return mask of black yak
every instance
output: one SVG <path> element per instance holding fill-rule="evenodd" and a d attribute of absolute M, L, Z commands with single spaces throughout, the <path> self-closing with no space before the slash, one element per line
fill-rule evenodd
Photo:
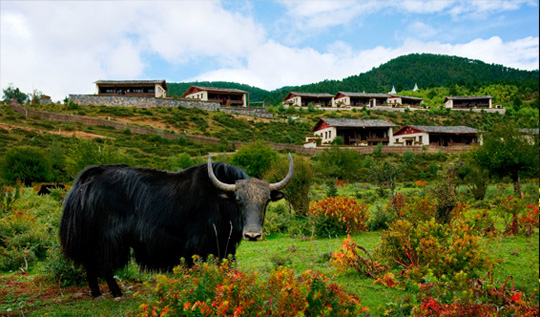
<path fill-rule="evenodd" d="M 189 264 L 194 254 L 204 258 L 211 255 L 221 258 L 235 254 L 238 245 L 242 239 L 255 241 L 261 238 L 266 207 L 269 201 L 277 201 L 285 196 L 280 190 L 291 180 L 293 173 L 292 158 L 289 153 L 289 172 L 281 182 L 271 184 L 264 180 L 249 177 L 242 169 L 225 163 L 212 163 L 210 155 L 207 164 L 200 164 L 176 173 L 118 165 L 94 166 L 86 168 L 77 177 L 72 188 L 65 199 L 60 227 L 60 241 L 64 255 L 85 268 L 91 293 L 94 298 L 102 296 L 98 284 L 98 277 L 104 277 L 113 296 L 118 298 L 122 293 L 113 276 L 114 271 L 127 265 L 132 249 L 136 261 L 142 269 L 163 271 L 170 270 L 184 258 Z"/>

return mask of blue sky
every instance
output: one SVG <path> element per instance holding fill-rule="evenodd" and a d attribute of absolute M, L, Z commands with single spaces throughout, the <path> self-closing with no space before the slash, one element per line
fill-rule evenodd
<path fill-rule="evenodd" d="M 169 82 L 204 80 L 234 81 L 270 90 L 285 86 L 306 84 L 328 79 L 338 79 L 365 72 L 400 55 L 423 52 L 461 56 L 521 69 L 539 69 L 539 1 L 479 1 L 424 0 L 398 1 L 198 1 L 0 1 L 0 85 L 4 90 L 10 83 L 26 92 L 36 89 L 59 100 L 72 93 L 94 93 L 93 82 L 100 79 L 165 79 Z"/>

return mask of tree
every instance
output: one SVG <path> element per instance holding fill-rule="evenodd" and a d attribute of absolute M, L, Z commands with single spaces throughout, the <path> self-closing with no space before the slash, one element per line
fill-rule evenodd
<path fill-rule="evenodd" d="M 239 149 L 237 153 L 233 156 L 232 161 L 233 164 L 244 169 L 248 175 L 255 177 L 262 178 L 263 174 L 269 171 L 272 165 L 277 159 L 277 153 L 270 146 L 266 145 L 261 141 L 259 141 L 245 146 Z"/>
<path fill-rule="evenodd" d="M 474 162 L 479 166 L 489 171 L 490 175 L 501 177 L 509 177 L 513 181 L 515 194 L 519 196 L 521 192 L 520 183 L 520 176 L 525 175 L 538 175 L 539 161 L 539 156 L 538 152 L 539 144 L 538 135 L 530 136 L 525 135 L 512 123 L 498 124 L 490 131 L 485 134 L 483 140 L 483 144 L 471 152 L 471 156 Z"/>
<path fill-rule="evenodd" d="M 11 83 L 7 88 L 3 90 L 3 100 L 7 101 L 11 101 L 15 98 L 20 104 L 25 103 L 28 98 L 27 94 L 24 93 L 19 90 L 19 88 L 15 88 Z"/>
<path fill-rule="evenodd" d="M 194 162 L 189 154 L 185 152 L 183 152 L 177 157 L 169 157 L 168 161 L 169 169 L 173 171 L 179 171 L 194 165 Z"/>
<path fill-rule="evenodd" d="M 94 141 L 86 140 L 79 140 L 78 144 L 75 147 L 69 154 L 66 163 L 66 168 L 71 175 L 75 175 L 77 174 L 86 167 L 91 165 L 110 164 L 125 164 L 132 165 L 134 162 L 133 158 L 122 153 L 111 144 L 101 144 Z"/>
<path fill-rule="evenodd" d="M 386 162 L 382 165 L 373 167 L 371 171 L 372 177 L 375 183 L 379 185 L 381 189 L 387 188 L 390 189 L 391 195 L 391 199 L 395 208 L 395 190 L 397 183 L 398 178 L 401 174 L 403 172 L 403 168 L 400 166 Z"/>
<path fill-rule="evenodd" d="M 306 216 L 309 211 L 310 198 L 309 197 L 309 191 L 312 184 L 313 170 L 309 159 L 297 156 L 293 157 L 294 165 L 294 176 L 288 185 L 282 190 L 285 194 L 285 199 L 297 214 Z M 270 182 L 277 182 L 284 178 L 288 171 L 289 165 L 288 160 L 281 159 L 276 161 L 269 172 L 263 177 Z"/>
<path fill-rule="evenodd" d="M 335 179 L 340 179 L 347 182 L 352 181 L 359 177 L 360 177 L 359 172 L 361 167 L 362 159 L 359 153 L 353 150 L 343 149 L 336 145 L 332 145 L 331 148 L 316 156 L 316 169 L 321 175 L 325 179 L 329 177 Z"/>
<path fill-rule="evenodd" d="M 44 151 L 38 148 L 25 146 L 20 147 L 15 147 L 8 150 L 4 158 L 0 164 L 0 168 L 2 176 L 5 180 L 14 182 L 18 181 L 22 181 L 25 186 L 31 186 L 33 181 L 49 181 L 52 177 L 52 168 L 48 158 Z"/>

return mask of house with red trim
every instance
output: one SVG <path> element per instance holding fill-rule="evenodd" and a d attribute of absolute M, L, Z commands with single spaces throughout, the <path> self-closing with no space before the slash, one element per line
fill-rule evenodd
<path fill-rule="evenodd" d="M 315 147 L 319 138 L 321 144 L 326 144 L 331 143 L 337 136 L 342 137 L 344 141 L 344 145 L 357 146 L 365 146 L 381 144 L 386 145 L 391 145 L 393 128 L 397 127 L 395 124 L 382 120 L 339 119 L 327 118 L 321 118 L 311 130 L 315 137 L 307 137 L 305 147 Z"/>
<path fill-rule="evenodd" d="M 249 99 L 248 92 L 242 90 L 210 87 L 192 86 L 186 90 L 181 97 L 191 99 L 197 99 L 203 101 L 208 101 L 219 102 L 221 106 L 227 106 L 225 107 L 234 106 L 247 107 L 249 103 Z"/>
<path fill-rule="evenodd" d="M 392 137 L 392 144 L 397 146 L 402 145 L 416 145 L 420 146 L 427 145 L 448 146 L 457 145 L 466 145 L 481 144 L 478 135 L 481 131 L 465 126 L 429 126 L 405 125 L 395 132 Z"/>

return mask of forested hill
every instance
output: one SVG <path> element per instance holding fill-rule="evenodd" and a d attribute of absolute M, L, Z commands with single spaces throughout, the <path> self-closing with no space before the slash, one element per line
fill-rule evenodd
<path fill-rule="evenodd" d="M 210 81 L 198 81 L 196 82 L 167 83 L 169 89 L 168 94 L 172 96 L 180 97 L 189 87 L 193 86 L 212 87 L 216 88 L 237 89 L 249 92 L 250 97 L 250 101 L 262 101 L 270 93 L 266 90 L 251 86 L 232 82 L 216 81 L 208 82 Z"/>
<path fill-rule="evenodd" d="M 325 93 L 335 94 L 339 91 L 355 92 L 388 93 L 394 85 L 397 92 L 412 90 L 416 83 L 420 89 L 440 87 L 448 87 L 456 85 L 467 88 L 466 90 L 472 93 L 480 92 L 482 87 L 495 84 L 511 85 L 521 91 L 527 90 L 538 93 L 539 81 L 539 71 L 524 71 L 511 68 L 500 65 L 490 64 L 477 60 L 454 56 L 430 54 L 412 54 L 398 57 L 367 72 L 345 78 L 341 80 L 325 80 L 321 82 L 300 86 L 284 87 L 271 92 L 247 85 L 225 82 L 169 83 L 169 94 L 179 96 L 191 85 L 241 89 L 250 92 L 250 101 L 257 101 L 264 100 L 266 105 L 274 105 L 280 103 L 289 91 Z M 529 94 L 524 99 L 536 98 Z"/>

